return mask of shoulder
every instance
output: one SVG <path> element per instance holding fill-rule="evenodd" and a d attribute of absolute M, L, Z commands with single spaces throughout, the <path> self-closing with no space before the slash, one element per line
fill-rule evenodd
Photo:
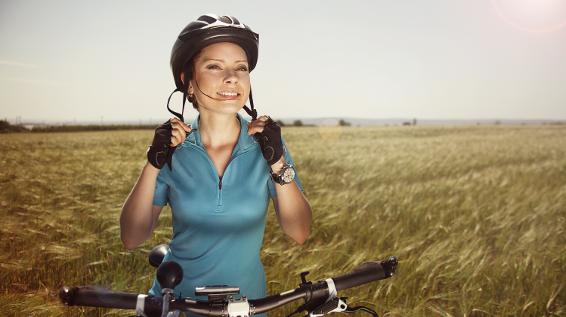
<path fill-rule="evenodd" d="M 239 151 L 247 150 L 251 147 L 257 147 L 258 145 L 254 135 L 248 135 L 248 127 L 250 123 L 251 122 L 243 117 L 238 113 L 237 115 L 240 122 L 240 135 L 238 140 L 239 146 Z"/>

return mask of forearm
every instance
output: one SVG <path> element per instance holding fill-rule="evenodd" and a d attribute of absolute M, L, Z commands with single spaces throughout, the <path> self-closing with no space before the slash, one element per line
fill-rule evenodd
<path fill-rule="evenodd" d="M 279 222 L 281 225 L 284 232 L 298 243 L 303 245 L 310 233 L 310 227 L 312 219 L 312 213 L 310 205 L 297 185 L 295 181 L 291 182 L 291 183 L 284 185 L 275 184 L 277 194 L 277 198 L 275 204 L 277 204 L 276 209 Z"/>
<path fill-rule="evenodd" d="M 151 234 L 153 227 L 153 215 L 152 211 L 153 203 L 153 198 L 157 177 L 159 170 L 148 163 L 144 167 L 141 174 L 125 202 L 122 208 L 120 218 L 121 238 L 124 245 L 127 249 L 133 249 L 145 241 Z"/>
<path fill-rule="evenodd" d="M 310 234 L 310 227 L 312 215 L 310 205 L 294 180 L 289 183 L 282 186 L 275 181 L 276 197 L 273 201 L 278 220 L 284 232 L 300 244 L 303 244 Z M 266 115 L 259 117 L 251 122 L 248 128 L 248 135 L 257 135 L 257 139 L 263 155 L 270 167 L 272 173 L 280 175 L 285 162 L 285 148 L 279 125 Z M 279 157 L 278 162 L 273 162 L 274 157 Z M 290 174 L 285 176 L 289 181 Z"/>

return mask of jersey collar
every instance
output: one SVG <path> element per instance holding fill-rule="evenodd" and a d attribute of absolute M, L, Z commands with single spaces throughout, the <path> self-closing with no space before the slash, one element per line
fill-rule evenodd
<path fill-rule="evenodd" d="M 247 135 L 249 121 L 245 119 L 238 113 L 236 113 L 240 123 L 240 133 L 238 141 L 233 151 L 233 155 L 236 155 L 246 150 L 252 146 L 257 143 L 253 135 Z M 186 138 L 189 142 L 200 147 L 200 148 L 204 149 L 201 139 L 200 132 L 198 125 L 200 114 L 192 121 L 191 127 L 197 130 L 191 134 Z"/>

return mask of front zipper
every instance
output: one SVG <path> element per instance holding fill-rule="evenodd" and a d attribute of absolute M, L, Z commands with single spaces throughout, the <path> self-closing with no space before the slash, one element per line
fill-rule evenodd
<path fill-rule="evenodd" d="M 217 201 L 217 210 L 223 205 L 222 194 L 222 176 L 219 176 L 218 196 Z"/>
<path fill-rule="evenodd" d="M 205 150 L 195 144 L 189 142 L 188 144 L 193 147 L 197 149 L 206 157 L 215 175 L 218 176 L 218 180 L 217 201 L 216 212 L 220 212 L 223 205 L 222 190 L 222 176 L 219 176 L 215 166 L 208 155 Z M 230 165 L 236 158 L 253 149 L 253 146 L 249 146 L 243 150 L 235 156 L 231 158 L 226 167 L 224 171 L 225 175 Z"/>

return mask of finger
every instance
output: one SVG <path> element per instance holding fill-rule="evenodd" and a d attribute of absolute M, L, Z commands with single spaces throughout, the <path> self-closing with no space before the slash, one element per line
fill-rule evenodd
<path fill-rule="evenodd" d="M 171 139 L 170 147 L 175 147 L 182 143 L 181 138 L 180 140 L 179 136 L 172 136 Z"/>
<path fill-rule="evenodd" d="M 263 126 L 255 126 L 248 130 L 248 134 L 251 135 L 256 133 L 260 133 L 263 132 L 264 128 Z"/>
<path fill-rule="evenodd" d="M 257 120 L 255 121 L 252 123 L 251 122 L 252 127 L 258 126 L 263 127 L 268 123 L 265 121 L 261 121 Z"/>
<path fill-rule="evenodd" d="M 185 139 L 187 134 L 186 133 L 183 129 L 180 128 L 175 130 L 174 129 L 175 135 L 181 142 L 181 143 L 184 142 Z"/>
<path fill-rule="evenodd" d="M 177 125 L 183 127 L 186 131 L 186 127 L 187 129 L 188 127 L 185 122 L 182 121 L 177 118 L 173 118 L 171 119 L 172 125 Z"/>
<path fill-rule="evenodd" d="M 265 127 L 265 125 L 253 125 L 248 129 L 250 130 L 254 130 L 259 128 L 259 129 L 263 130 Z"/>
<path fill-rule="evenodd" d="M 192 127 L 188 125 L 183 122 L 181 122 L 181 124 L 184 130 L 188 133 L 190 133 L 192 131 Z"/>
<path fill-rule="evenodd" d="M 251 130 L 262 132 L 265 128 L 269 125 L 268 122 L 256 120 L 256 121 L 251 124 L 250 129 Z"/>
<path fill-rule="evenodd" d="M 175 143 L 175 146 L 184 142 L 185 137 L 185 133 L 183 130 L 182 132 L 178 130 L 173 130 L 172 133 L 172 144 Z M 173 139 L 175 139 L 175 142 L 173 142 Z"/>
<path fill-rule="evenodd" d="M 192 127 L 188 125 L 184 122 L 176 118 L 172 118 L 171 121 L 173 126 L 179 126 L 188 133 L 192 131 Z"/>
<path fill-rule="evenodd" d="M 270 118 L 266 115 L 261 115 L 263 116 L 258 117 L 258 121 L 259 120 L 264 122 L 268 120 Z"/>
<path fill-rule="evenodd" d="M 253 129 L 258 126 L 260 121 L 256 120 L 251 122 L 249 122 L 247 128 L 249 134 L 252 130 Z"/>
<path fill-rule="evenodd" d="M 178 141 L 175 136 L 172 136 L 170 142 L 169 146 L 172 147 L 176 147 L 178 145 Z"/>
<path fill-rule="evenodd" d="M 187 132 L 181 124 L 177 123 L 171 126 L 173 127 L 172 131 L 177 131 L 184 137 L 186 136 Z"/>
<path fill-rule="evenodd" d="M 176 129 L 171 131 L 171 137 L 172 137 L 176 138 L 177 142 L 177 144 L 184 142 L 185 136 L 185 132 Z"/>

